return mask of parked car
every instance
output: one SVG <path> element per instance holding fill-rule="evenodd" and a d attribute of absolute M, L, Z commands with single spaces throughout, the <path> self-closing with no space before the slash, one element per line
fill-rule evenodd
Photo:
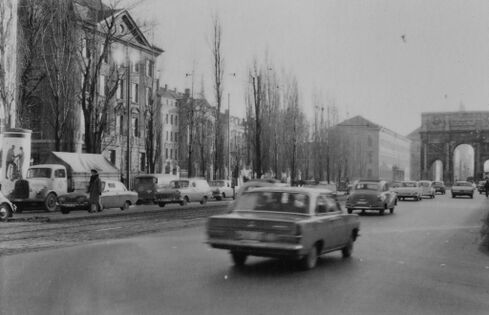
<path fill-rule="evenodd" d="M 230 180 L 214 180 L 209 182 L 209 186 L 211 187 L 212 195 L 212 197 L 216 199 L 217 200 L 221 200 L 225 198 L 233 198 L 233 200 L 235 195 L 234 193 L 234 189 Z"/>
<path fill-rule="evenodd" d="M 138 198 L 138 193 L 128 190 L 123 183 L 119 181 L 109 180 L 102 180 L 102 193 L 100 198 L 103 209 L 114 208 L 119 208 L 122 210 L 126 210 L 137 202 Z M 57 203 L 60 210 L 63 214 L 67 214 L 74 210 L 90 210 L 89 199 L 89 194 L 81 192 L 74 192 L 62 195 L 57 198 Z"/>
<path fill-rule="evenodd" d="M 259 187 L 263 187 L 274 186 L 283 187 L 288 186 L 287 184 L 283 183 L 282 184 L 279 180 L 273 179 L 253 179 L 244 183 L 239 187 L 237 191 L 236 196 L 238 196 L 244 192 Z"/>
<path fill-rule="evenodd" d="M 256 188 L 242 193 L 235 203 L 231 213 L 212 216 L 207 223 L 207 231 L 208 243 L 211 247 L 229 250 L 234 264 L 240 266 L 244 264 L 249 255 L 256 256 L 280 258 L 291 258 L 299 260 L 304 269 L 310 269 L 316 266 L 318 256 L 331 251 L 341 250 L 343 256 L 348 257 L 352 254 L 353 244 L 359 234 L 360 224 L 358 216 L 343 213 L 339 204 L 330 196 L 330 192 L 323 189 L 292 187 L 284 187 L 271 186 Z"/>
<path fill-rule="evenodd" d="M 465 181 L 456 181 L 452 186 L 451 190 L 451 194 L 452 198 L 465 195 L 471 197 L 469 198 L 473 198 L 474 192 L 474 188 L 471 182 Z"/>
<path fill-rule="evenodd" d="M 485 185 L 486 181 L 484 180 L 480 180 L 482 181 L 479 181 L 477 185 L 477 189 L 480 194 L 485 193 Z"/>
<path fill-rule="evenodd" d="M 407 198 L 411 198 L 415 200 L 422 200 L 422 189 L 417 181 L 401 181 L 400 186 L 393 189 L 397 194 L 397 198 L 400 200 L 404 200 Z"/>
<path fill-rule="evenodd" d="M 355 210 L 363 210 L 361 211 L 371 210 L 378 211 L 380 215 L 384 214 L 387 209 L 392 214 L 397 203 L 397 194 L 389 188 L 388 182 L 381 180 L 373 180 L 369 179 L 367 180 L 358 180 L 353 187 L 353 189 L 346 201 L 346 206 L 348 213 L 352 213 Z"/>
<path fill-rule="evenodd" d="M 8 219 L 9 218 L 13 216 L 17 209 L 15 205 L 9 200 L 0 192 L 0 221 L 7 221 Z"/>
<path fill-rule="evenodd" d="M 433 182 L 433 186 L 435 189 L 435 193 L 440 193 L 444 195 L 446 193 L 446 189 L 444 183 L 445 182 L 439 181 L 435 181 Z"/>
<path fill-rule="evenodd" d="M 183 206 L 190 202 L 199 202 L 204 205 L 212 196 L 211 188 L 206 180 L 201 178 L 191 178 L 189 179 L 184 179 L 174 180 L 169 183 L 169 185 L 163 188 L 159 189 L 155 195 L 155 201 L 160 207 L 164 207 L 167 203 L 177 203 Z"/>
<path fill-rule="evenodd" d="M 434 187 L 433 186 L 433 182 L 428 180 L 420 180 L 418 183 L 421 188 L 422 192 L 421 195 L 423 196 L 427 196 L 432 199 L 436 197 L 435 196 L 436 192 Z"/>
<path fill-rule="evenodd" d="M 165 174 L 145 174 L 136 176 L 135 181 L 135 189 L 138 194 L 138 204 L 155 203 L 155 195 L 158 190 L 163 188 L 169 184 L 171 180 L 175 180 L 179 178 L 175 175 Z"/>

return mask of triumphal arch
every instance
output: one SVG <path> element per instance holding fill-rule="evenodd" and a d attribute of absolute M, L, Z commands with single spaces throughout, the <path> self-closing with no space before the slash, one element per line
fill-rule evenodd
<path fill-rule="evenodd" d="M 467 144 L 472 146 L 474 150 L 474 176 L 476 180 L 484 177 L 484 162 L 489 159 L 489 111 L 461 111 L 459 112 L 452 112 L 422 113 L 422 124 L 420 130 L 421 150 L 421 178 L 431 179 L 430 171 L 434 163 L 438 160 L 442 162 L 443 168 L 443 180 L 447 183 L 453 182 L 454 166 L 453 160 L 454 156 L 454 151 L 460 144 Z"/>

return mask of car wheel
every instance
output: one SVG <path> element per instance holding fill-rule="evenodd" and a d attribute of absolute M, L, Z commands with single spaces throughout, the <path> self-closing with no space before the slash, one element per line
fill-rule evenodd
<path fill-rule="evenodd" d="M 60 210 L 62 214 L 69 214 L 70 212 L 71 211 L 67 208 L 63 207 L 62 206 Z"/>
<path fill-rule="evenodd" d="M 130 204 L 130 202 L 129 201 L 125 201 L 122 207 L 120 208 L 122 211 L 129 210 Z"/>
<path fill-rule="evenodd" d="M 215 198 L 217 199 L 216 200 L 220 201 L 223 199 L 221 198 L 223 197 L 219 196 Z"/>
<path fill-rule="evenodd" d="M 188 205 L 187 204 L 189 201 L 188 197 L 186 195 L 180 203 L 181 207 L 182 206 Z"/>
<path fill-rule="evenodd" d="M 453 194 L 450 196 L 453 198 L 455 198 L 455 195 Z"/>
<path fill-rule="evenodd" d="M 204 205 L 205 204 L 207 203 L 207 196 L 204 196 L 200 202 L 200 204 Z"/>
<path fill-rule="evenodd" d="M 162 202 L 158 203 L 159 207 L 165 207 L 166 203 Z"/>
<path fill-rule="evenodd" d="M 394 210 L 394 207 L 393 207 L 389 209 L 390 214 L 393 214 Z"/>
<path fill-rule="evenodd" d="M 226 198 L 226 196 L 224 192 L 222 195 L 222 199 Z"/>
<path fill-rule="evenodd" d="M 56 211 L 57 207 L 56 201 L 57 203 L 57 198 L 55 194 L 53 193 L 49 193 L 45 200 L 45 207 L 48 212 L 52 212 Z"/>
<path fill-rule="evenodd" d="M 347 211 L 348 214 L 352 214 L 353 210 L 354 209 L 348 208 Z"/>
<path fill-rule="evenodd" d="M 246 263 L 247 257 L 247 255 L 243 253 L 235 252 L 232 251 L 231 253 L 231 257 L 234 265 L 238 267 L 242 267 Z"/>
<path fill-rule="evenodd" d="M 342 255 L 344 258 L 348 258 L 351 257 L 353 250 L 353 245 L 354 241 L 353 236 L 351 236 L 346 246 L 341 249 Z"/>
<path fill-rule="evenodd" d="M 473 195 L 474 194 L 470 195 L 470 198 L 473 199 Z"/>
<path fill-rule="evenodd" d="M 313 269 L 317 264 L 318 256 L 318 249 L 316 246 L 312 246 L 306 256 L 303 257 L 301 261 L 301 265 L 302 269 L 307 270 Z"/>
<path fill-rule="evenodd" d="M 12 210 L 9 205 L 5 204 L 1 204 L 0 207 L 0 221 L 7 221 L 8 218 L 12 216 Z"/>
<path fill-rule="evenodd" d="M 380 211 L 379 209 L 379 213 L 382 217 L 384 215 L 385 211 L 385 209 L 381 209 Z M 386 206 L 385 207 L 386 209 Z"/>

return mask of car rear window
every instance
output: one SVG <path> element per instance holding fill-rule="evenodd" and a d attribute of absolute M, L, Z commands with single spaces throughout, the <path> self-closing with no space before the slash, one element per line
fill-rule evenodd
<path fill-rule="evenodd" d="M 414 182 L 404 182 L 400 185 L 403 187 L 416 187 L 416 183 Z"/>
<path fill-rule="evenodd" d="M 265 211 L 276 212 L 297 213 L 306 214 L 309 212 L 309 196 L 303 193 L 281 192 L 275 192 L 252 191 L 245 193 L 238 199 L 234 209 L 237 210 Z"/>
<path fill-rule="evenodd" d="M 457 182 L 453 185 L 456 186 L 472 186 L 472 184 L 468 182 Z"/>
<path fill-rule="evenodd" d="M 375 190 L 373 191 L 379 190 L 379 184 L 373 183 L 359 183 L 355 185 L 355 190 Z"/>

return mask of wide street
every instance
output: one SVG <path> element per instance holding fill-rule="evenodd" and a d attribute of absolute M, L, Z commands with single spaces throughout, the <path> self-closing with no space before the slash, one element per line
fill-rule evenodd
<path fill-rule="evenodd" d="M 57 223 L 5 223 L 0 226 L 2 231 L 36 226 L 40 228 L 54 224 L 68 227 L 51 234 L 44 232 L 41 243 L 50 243 L 49 250 L 33 246 L 33 252 L 18 253 L 14 251 L 0 257 L 0 314 L 7 314 L 476 314 L 487 314 L 489 309 L 489 256 L 479 250 L 481 220 L 488 214 L 489 200 L 477 193 L 473 199 L 463 198 L 453 199 L 448 195 L 438 195 L 434 200 L 400 201 L 393 215 L 379 216 L 375 213 L 361 215 L 361 235 L 355 245 L 352 259 L 343 259 L 340 253 L 333 253 L 322 256 L 316 269 L 301 272 L 294 263 L 262 258 L 251 258 L 243 269 L 232 267 L 228 252 L 209 248 L 205 243 L 204 219 L 189 220 L 196 223 L 186 227 L 184 223 L 175 228 L 167 228 L 170 220 L 162 215 L 165 211 L 175 214 L 179 208 L 149 210 L 130 219 L 131 213 L 90 220 L 95 225 L 99 220 L 107 220 L 96 229 L 104 231 L 103 237 L 80 237 L 78 244 L 66 242 L 55 249 L 51 242 L 67 240 L 75 225 L 91 225 L 81 218 Z M 119 239 L 120 231 L 130 222 L 137 222 L 145 235 Z M 13 248 L 20 245 L 9 239 L 2 233 L 2 239 Z M 81 228 L 74 233 L 94 235 L 96 228 L 86 232 Z M 25 244 L 39 242 L 26 236 Z M 178 221 L 185 222 L 185 216 Z"/>

